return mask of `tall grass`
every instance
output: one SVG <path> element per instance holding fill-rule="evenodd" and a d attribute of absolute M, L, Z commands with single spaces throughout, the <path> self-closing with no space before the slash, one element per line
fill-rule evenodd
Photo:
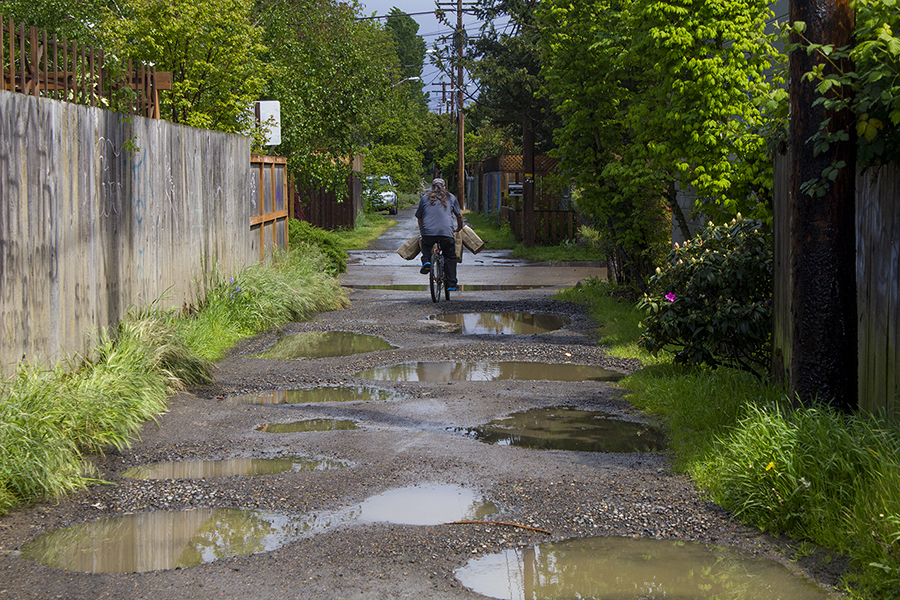
<path fill-rule="evenodd" d="M 166 411 L 167 396 L 182 386 L 210 381 L 213 361 L 240 338 L 291 321 L 304 319 L 318 312 L 346 307 L 348 301 L 337 280 L 326 272 L 327 259 L 317 247 L 303 246 L 269 264 L 257 264 L 227 278 L 217 273 L 209 273 L 201 285 L 203 294 L 199 309 L 191 315 L 162 310 L 156 305 L 130 312 L 114 330 L 100 332 L 89 356 L 74 357 L 47 370 L 23 364 L 11 378 L 0 382 L 0 515 L 21 503 L 44 497 L 60 496 L 82 488 L 93 481 L 83 454 L 128 447 L 145 422 Z"/>
<path fill-rule="evenodd" d="M 633 405 L 659 415 L 667 426 L 676 468 L 690 475 L 717 503 L 733 512 L 737 518 L 764 531 L 810 541 L 852 558 L 854 569 L 844 579 L 851 596 L 861 598 L 900 598 L 900 425 L 879 416 L 861 414 L 846 416 L 824 407 L 794 408 L 782 388 L 765 384 L 746 373 L 729 369 L 694 369 L 670 364 L 671 357 L 662 356 L 622 382 Z M 594 281 L 561 294 L 558 299 L 584 303 L 598 324 L 601 341 L 613 355 L 645 359 L 650 357 L 636 345 L 640 315 L 630 303 L 618 301 L 610 285 Z"/>

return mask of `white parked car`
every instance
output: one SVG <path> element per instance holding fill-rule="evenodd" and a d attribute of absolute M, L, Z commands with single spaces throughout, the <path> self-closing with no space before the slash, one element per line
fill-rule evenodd
<path fill-rule="evenodd" d="M 387 209 L 391 215 L 397 215 L 399 207 L 398 195 L 396 191 L 396 185 L 388 174 L 382 176 L 368 176 L 366 188 L 365 192 L 366 198 L 371 204 L 374 210 L 378 211 Z"/>

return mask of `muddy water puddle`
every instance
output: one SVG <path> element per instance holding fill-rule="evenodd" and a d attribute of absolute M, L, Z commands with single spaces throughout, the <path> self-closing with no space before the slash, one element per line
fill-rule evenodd
<path fill-rule="evenodd" d="M 531 335 L 545 333 L 557 330 L 569 324 L 571 320 L 567 317 L 558 315 L 537 313 L 503 312 L 494 313 L 488 312 L 479 313 L 459 313 L 439 315 L 434 315 L 431 319 L 459 326 L 459 332 L 465 335 L 492 334 L 497 335 Z"/>
<path fill-rule="evenodd" d="M 375 368 L 357 373 L 357 377 L 376 380 L 418 382 L 479 381 L 521 380 L 560 381 L 615 381 L 622 378 L 623 374 L 596 366 L 569 364 L 558 364 L 531 362 L 474 362 L 470 363 L 458 362 L 416 362 Z"/>
<path fill-rule="evenodd" d="M 737 550 L 692 543 L 647 539 L 594 537 L 513 549 L 475 559 L 457 571 L 457 578 L 467 587 L 488 597 L 507 600 L 564 599 L 654 598 L 803 600 L 826 599 L 829 595 L 777 562 L 755 558 Z"/>
<path fill-rule="evenodd" d="M 389 391 L 371 387 L 360 386 L 356 387 L 342 386 L 322 386 L 317 388 L 277 390 L 262 393 L 231 396 L 225 398 L 225 402 L 231 404 L 260 404 L 265 405 L 318 403 L 335 402 L 354 402 L 387 401 L 401 399 L 402 395 Z"/>
<path fill-rule="evenodd" d="M 551 449 L 590 452 L 655 452 L 665 449 L 665 434 L 660 430 L 650 425 L 620 420 L 606 413 L 581 410 L 568 407 L 553 407 L 528 410 L 495 420 L 483 426 L 467 428 L 450 428 L 453 432 L 461 433 L 485 443 L 495 445 L 505 445 L 539 449 Z"/>
<path fill-rule="evenodd" d="M 256 355 L 260 358 L 282 360 L 289 360 L 301 358 L 320 358 L 346 356 L 398 348 L 379 337 L 340 331 L 330 331 L 328 332 L 310 332 L 291 335 L 283 337 L 264 352 Z"/>
<path fill-rule="evenodd" d="M 316 471 L 343 468 L 347 466 L 344 462 L 331 459 L 320 459 L 305 457 L 266 459 L 252 458 L 237 458 L 217 460 L 169 461 L 151 465 L 135 467 L 122 472 L 124 477 L 146 480 L 175 479 L 193 479 L 276 474 L 286 472 Z"/>
<path fill-rule="evenodd" d="M 21 547 L 21 553 L 24 558 L 64 570 L 97 573 L 141 572 L 194 566 L 233 556 L 242 556 L 275 550 L 299 536 L 299 525 L 288 516 L 275 512 L 226 508 L 203 508 L 185 511 L 163 511 L 134 514 L 104 519 L 42 534 Z"/>
<path fill-rule="evenodd" d="M 257 431 L 272 433 L 289 433 L 323 431 L 352 430 L 361 429 L 354 421 L 343 419 L 308 419 L 286 423 L 267 423 L 257 428 Z"/>
<path fill-rule="evenodd" d="M 271 551 L 300 538 L 319 533 L 336 526 L 351 526 L 357 523 L 383 523 L 413 525 L 434 525 L 463 520 L 480 520 L 500 512 L 495 505 L 485 501 L 477 491 L 460 486 L 445 484 L 424 484 L 387 491 L 369 498 L 361 503 L 331 512 L 321 512 L 299 518 L 277 512 L 228 508 L 204 508 L 182 511 L 159 511 L 112 517 L 45 533 L 22 546 L 21 557 L 49 566 L 70 571 L 98 573 L 142 572 L 195 566 L 224 558 Z"/>

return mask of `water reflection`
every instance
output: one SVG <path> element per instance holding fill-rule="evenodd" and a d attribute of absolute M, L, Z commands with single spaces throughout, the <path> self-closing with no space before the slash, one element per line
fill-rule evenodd
<path fill-rule="evenodd" d="M 535 362 L 489 362 L 457 363 L 417 362 L 375 368 L 357 373 L 357 377 L 376 380 L 434 382 L 461 381 L 537 380 L 556 381 L 616 381 L 624 376 L 620 373 L 589 365 L 539 363 Z"/>
<path fill-rule="evenodd" d="M 537 314 L 513 312 L 501 312 L 497 313 L 483 312 L 481 313 L 458 313 L 432 316 L 432 319 L 461 326 L 461 334 L 469 335 L 484 334 L 513 335 L 530 335 L 544 333 L 560 329 L 571 321 L 568 317 L 550 314 Z"/>
<path fill-rule="evenodd" d="M 460 520 L 481 520 L 500 511 L 493 503 L 483 501 L 480 495 L 473 490 L 453 485 L 422 485 L 388 491 L 368 499 L 359 506 L 359 520 L 363 521 L 418 525 L 433 525 Z"/>
<path fill-rule="evenodd" d="M 267 423 L 257 428 L 257 430 L 269 433 L 288 433 L 322 431 L 349 430 L 361 429 L 354 421 L 350 420 L 324 419 L 309 419 L 287 423 Z"/>
<path fill-rule="evenodd" d="M 523 549 L 519 548 L 475 559 L 457 571 L 457 577 L 464 585 L 485 596 L 507 600 L 565 599 L 660 598 L 751 600 L 811 600 L 828 598 L 826 593 L 773 561 L 753 558 L 736 550 L 690 543 L 645 539 L 593 537 L 540 545 Z"/>
<path fill-rule="evenodd" d="M 248 555 L 277 549 L 299 535 L 298 527 L 289 517 L 273 512 L 222 508 L 218 509 L 203 508 L 187 511 L 151 512 L 104 519 L 42 534 L 22 547 L 22 556 L 49 566 L 67 570 L 97 573 L 141 572 L 194 566 L 227 557 Z"/>
<path fill-rule="evenodd" d="M 232 404 L 260 404 L 264 405 L 295 404 L 334 402 L 374 401 L 384 401 L 400 399 L 401 395 L 386 390 L 370 387 L 323 386 L 307 389 L 274 390 L 267 392 L 226 397 L 225 402 Z"/>
<path fill-rule="evenodd" d="M 567 407 L 553 407 L 534 409 L 514 414 L 479 427 L 454 429 L 485 443 L 497 445 L 508 445 L 540 449 L 553 449 L 592 452 L 651 452 L 665 449 L 665 437 L 663 431 L 648 425 L 615 419 L 606 413 L 580 410 Z"/>
<path fill-rule="evenodd" d="M 280 339 L 266 351 L 257 355 L 261 358 L 281 360 L 287 360 L 299 358 L 319 358 L 351 355 L 398 348 L 379 337 L 340 331 L 329 331 L 327 332 L 309 332 L 286 336 Z"/>
<path fill-rule="evenodd" d="M 302 457 L 293 458 L 264 459 L 254 458 L 236 458 L 220 460 L 171 461 L 128 469 L 122 475 L 126 477 L 140 479 L 191 479 L 274 474 L 290 471 L 294 472 L 323 470 L 345 468 L 345 464 L 337 460 Z"/>

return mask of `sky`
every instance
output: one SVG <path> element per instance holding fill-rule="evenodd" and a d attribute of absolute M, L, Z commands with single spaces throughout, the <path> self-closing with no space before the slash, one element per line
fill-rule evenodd
<path fill-rule="evenodd" d="M 387 15 L 394 6 L 406 13 L 410 14 L 419 25 L 418 35 L 425 40 L 427 48 L 431 49 L 441 36 L 452 34 L 452 28 L 440 23 L 434 15 L 436 5 L 433 1 L 413 0 L 360 0 L 364 7 L 362 12 L 366 17 L 374 14 L 378 16 Z M 427 55 L 422 76 L 426 91 L 430 92 L 430 106 L 432 110 L 437 111 L 441 101 L 440 86 L 441 81 L 450 82 L 436 67 L 430 64 Z M 464 14 L 463 23 L 470 37 L 477 35 L 481 23 L 472 16 Z M 448 20 L 455 25 L 456 21 L 455 11 L 447 10 Z M 463 0 L 467 4 L 473 0 Z M 457 6 L 453 1 L 452 6 Z"/>

